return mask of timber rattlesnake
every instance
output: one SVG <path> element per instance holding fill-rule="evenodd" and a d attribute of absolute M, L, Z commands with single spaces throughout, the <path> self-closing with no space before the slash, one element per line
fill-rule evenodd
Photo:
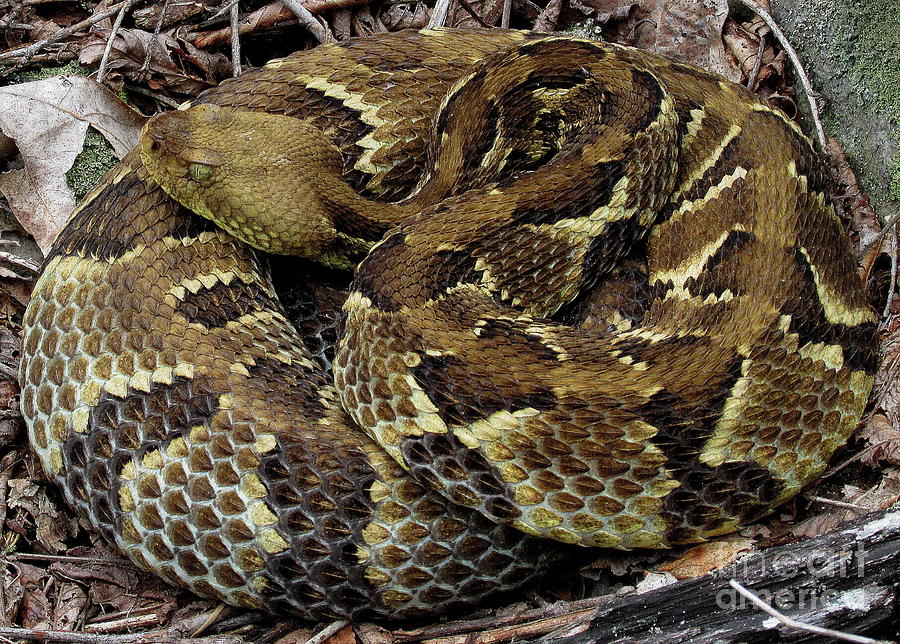
<path fill-rule="evenodd" d="M 252 162 L 236 193 L 220 185 L 212 198 L 240 211 L 225 227 L 261 247 L 269 244 L 257 222 L 304 216 L 304 236 L 277 239 L 332 266 L 351 266 L 364 257 L 343 309 L 332 381 L 283 314 L 261 259 L 213 224 L 190 214 L 164 194 L 133 151 L 79 207 L 53 248 L 25 318 L 22 409 L 44 468 L 74 506 L 139 565 L 208 597 L 307 616 L 410 617 L 479 601 L 531 579 L 559 555 L 555 549 L 512 528 L 570 543 L 618 548 L 659 547 L 702 540 L 765 514 L 815 478 L 859 422 L 875 370 L 875 318 L 865 302 L 845 233 L 826 196 L 826 174 L 807 140 L 788 119 L 744 90 L 713 75 L 638 50 L 574 39 L 506 31 L 466 32 L 447 30 L 383 34 L 302 52 L 222 84 L 198 101 L 209 105 L 157 123 L 144 142 L 147 160 L 160 148 L 173 192 L 182 175 L 202 185 L 217 182 L 235 143 L 220 148 L 182 130 L 180 118 L 207 119 L 215 128 L 239 121 L 228 110 L 255 110 L 301 118 L 298 137 L 241 129 L 246 147 L 273 150 L 281 161 Z M 310 180 L 285 200 L 284 176 Z M 281 204 L 281 211 L 245 214 L 259 202 Z"/>

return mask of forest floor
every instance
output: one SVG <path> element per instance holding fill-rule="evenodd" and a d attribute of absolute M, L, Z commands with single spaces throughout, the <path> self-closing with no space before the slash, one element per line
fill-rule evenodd
<path fill-rule="evenodd" d="M 847 521 L 896 504 L 900 498 L 900 301 L 897 289 L 897 235 L 889 213 L 877 213 L 838 140 L 818 137 L 834 177 L 833 199 L 839 204 L 858 253 L 859 269 L 873 307 L 881 313 L 882 365 L 865 419 L 848 446 L 840 451 L 819 483 L 763 521 L 710 544 L 663 553 L 600 553 L 593 564 L 564 578 L 549 580 L 516 604 L 421 625 L 315 624 L 233 608 L 174 589 L 131 565 L 72 513 L 45 478 L 28 442 L 18 407 L 18 363 L 22 317 L 44 254 L 75 204 L 133 144 L 143 117 L 122 107 L 121 98 L 144 115 L 171 109 L 240 70 L 321 42 L 386 31 L 440 25 L 464 27 L 497 26 L 544 31 L 571 31 L 659 52 L 718 73 L 753 90 L 793 117 L 808 100 L 793 84 L 798 73 L 772 29 L 742 3 L 723 0 L 452 0 L 448 1 L 305 0 L 299 16 L 279 3 L 198 0 L 189 2 L 0 1 L 0 167 L 0 560 L 4 583 L 0 597 L 0 641 L 293 643 L 398 642 L 499 642 L 571 635 L 588 623 L 597 605 L 611 597 L 624 597 L 704 575 L 751 553 L 824 535 Z M 74 79 L 38 82 L 62 74 L 91 77 L 102 84 Z"/>

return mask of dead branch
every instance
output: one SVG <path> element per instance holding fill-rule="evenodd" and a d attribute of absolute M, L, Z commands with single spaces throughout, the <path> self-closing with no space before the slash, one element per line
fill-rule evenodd
<path fill-rule="evenodd" d="M 114 15 L 131 0 L 124 0 L 103 11 L 95 14 L 86 19 L 67 27 L 61 29 L 49 37 L 29 45 L 13 49 L 0 54 L 0 63 L 12 60 L 16 61 L 16 69 L 26 65 L 38 53 L 49 45 L 63 40 L 92 26 L 97 23 Z"/>
<path fill-rule="evenodd" d="M 779 26 L 768 12 L 754 0 L 739 0 L 743 5 L 758 15 L 768 26 L 791 60 L 808 101 L 817 136 L 821 151 L 825 153 L 827 146 L 827 139 L 820 119 L 818 106 L 813 88 L 798 55 Z"/>

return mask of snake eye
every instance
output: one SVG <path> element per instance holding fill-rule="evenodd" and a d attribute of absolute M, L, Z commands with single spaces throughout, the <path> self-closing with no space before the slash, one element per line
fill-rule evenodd
<path fill-rule="evenodd" d="M 194 181 L 201 182 L 208 180 L 213 175 L 213 168 L 209 165 L 197 163 L 190 163 L 188 166 L 188 172 L 190 176 Z"/>
<path fill-rule="evenodd" d="M 154 152 L 158 151 L 159 150 L 161 146 L 159 142 L 155 140 L 152 140 L 149 146 L 149 149 Z"/>

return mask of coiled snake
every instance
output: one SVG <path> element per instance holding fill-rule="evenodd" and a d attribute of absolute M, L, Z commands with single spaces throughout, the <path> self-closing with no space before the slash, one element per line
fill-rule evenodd
<path fill-rule="evenodd" d="M 72 504 L 138 565 L 203 595 L 240 605 L 307 616 L 403 618 L 478 602 L 534 578 L 567 548 L 536 539 L 615 548 L 660 548 L 708 539 L 763 515 L 815 478 L 859 422 L 875 370 L 875 319 L 864 298 L 845 233 L 826 195 L 826 173 L 808 141 L 790 121 L 745 90 L 708 73 L 633 49 L 564 37 L 506 31 L 466 32 L 448 30 L 386 34 L 315 48 L 247 73 L 200 97 L 201 107 L 156 119 L 144 137 L 144 159 L 167 189 L 213 220 L 252 244 L 282 252 L 300 252 L 335 268 L 350 268 L 362 259 L 339 317 L 332 383 L 330 349 L 317 357 L 287 319 L 269 280 L 265 260 L 207 220 L 191 214 L 165 194 L 133 151 L 87 199 L 58 238 L 26 311 L 21 408 L 44 468 Z M 246 109 L 294 117 L 241 117 Z"/>

